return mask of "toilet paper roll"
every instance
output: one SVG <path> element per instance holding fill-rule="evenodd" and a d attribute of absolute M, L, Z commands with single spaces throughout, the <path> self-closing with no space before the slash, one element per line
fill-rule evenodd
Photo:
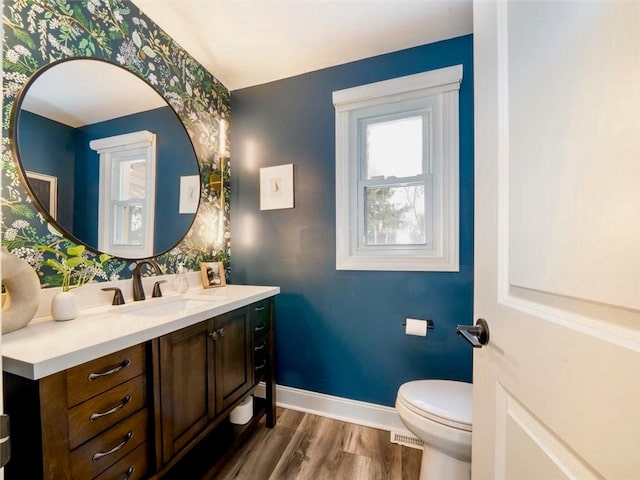
<path fill-rule="evenodd" d="M 405 333 L 408 335 L 422 336 L 423 337 L 427 335 L 427 321 L 423 320 L 407 318 L 406 321 Z"/>
<path fill-rule="evenodd" d="M 253 396 L 249 395 L 235 408 L 230 413 L 229 419 L 232 424 L 243 425 L 250 421 L 253 416 Z"/>

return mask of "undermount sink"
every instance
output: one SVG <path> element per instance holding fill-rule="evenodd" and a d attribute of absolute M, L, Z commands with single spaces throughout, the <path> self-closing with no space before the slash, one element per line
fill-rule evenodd
<path fill-rule="evenodd" d="M 203 298 L 198 299 L 179 297 L 163 297 L 155 299 L 155 298 L 120 307 L 118 307 L 118 313 L 135 316 L 153 316 L 176 315 L 186 314 L 207 309 L 212 306 L 212 301 Z"/>

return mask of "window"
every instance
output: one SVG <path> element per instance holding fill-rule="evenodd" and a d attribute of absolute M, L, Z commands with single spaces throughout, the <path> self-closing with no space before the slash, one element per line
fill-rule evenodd
<path fill-rule="evenodd" d="M 333 92 L 336 115 L 336 269 L 344 270 L 459 271 L 458 197 L 459 188 L 458 173 L 459 134 L 458 129 L 458 95 L 463 66 L 459 65 L 423 73 Z"/>
<path fill-rule="evenodd" d="M 123 258 L 141 258 L 153 255 L 155 188 L 155 162 L 156 156 L 155 135 L 147 130 L 90 141 L 91 148 L 100 154 L 98 247 L 100 251 L 107 251 Z"/>

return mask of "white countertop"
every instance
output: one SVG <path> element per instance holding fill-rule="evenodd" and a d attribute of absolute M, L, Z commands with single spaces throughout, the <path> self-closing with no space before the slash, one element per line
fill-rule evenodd
<path fill-rule="evenodd" d="M 139 344 L 260 300 L 274 296 L 280 292 L 280 287 L 262 286 L 228 285 L 224 287 L 209 289 L 191 289 L 185 294 L 170 294 L 160 298 L 149 298 L 143 301 L 117 306 L 110 305 L 84 309 L 76 319 L 57 323 L 49 318 L 37 319 L 24 328 L 2 336 L 3 370 L 35 380 L 134 345 Z"/>

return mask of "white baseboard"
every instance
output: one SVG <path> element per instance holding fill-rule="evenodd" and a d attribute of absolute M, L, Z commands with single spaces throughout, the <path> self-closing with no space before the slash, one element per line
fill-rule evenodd
<path fill-rule="evenodd" d="M 335 419 L 342 421 L 393 432 L 400 432 L 409 436 L 414 436 L 406 428 L 398 416 L 394 408 L 380 405 L 333 396 L 280 385 L 276 385 L 276 404 L 281 407 Z M 262 381 L 255 389 L 254 394 L 260 398 L 265 398 L 265 385 Z"/>

